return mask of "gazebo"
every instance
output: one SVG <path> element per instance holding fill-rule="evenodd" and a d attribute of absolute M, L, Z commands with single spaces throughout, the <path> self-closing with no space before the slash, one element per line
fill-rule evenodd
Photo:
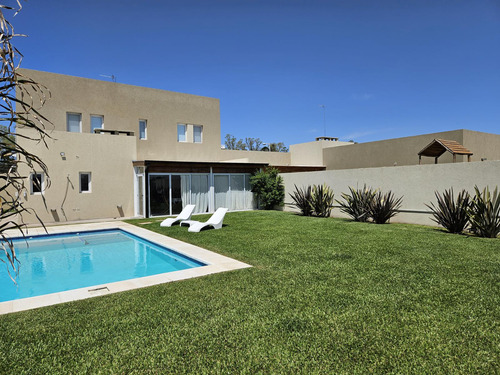
<path fill-rule="evenodd" d="M 439 139 L 434 139 L 433 141 L 418 153 L 419 157 L 419 164 L 421 164 L 421 160 L 422 156 L 431 157 L 435 157 L 435 164 L 437 164 L 440 156 L 446 152 L 452 153 L 453 157 L 453 162 L 456 162 L 456 155 L 467 155 L 469 163 L 471 156 L 474 154 L 456 141 Z"/>

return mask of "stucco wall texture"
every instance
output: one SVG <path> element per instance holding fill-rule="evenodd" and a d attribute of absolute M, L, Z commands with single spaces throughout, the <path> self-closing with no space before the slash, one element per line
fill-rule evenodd
<path fill-rule="evenodd" d="M 55 131 L 66 131 L 66 113 L 82 113 L 82 133 L 90 133 L 90 115 L 100 115 L 104 117 L 104 130 L 134 131 L 137 144 L 137 160 L 204 161 L 217 161 L 220 149 L 220 112 L 218 99 L 98 80 L 70 76 L 25 69 L 21 69 L 21 73 L 46 86 L 51 91 L 51 99 L 46 102 L 42 109 L 42 113 L 53 122 Z M 203 126 L 202 143 L 184 142 L 177 142 L 177 123 Z M 139 120 L 147 120 L 147 138 L 139 141 Z"/>
<path fill-rule="evenodd" d="M 131 162 L 136 156 L 136 142 L 134 137 L 125 136 L 70 133 L 63 131 L 52 131 L 52 139 L 47 139 L 48 149 L 41 143 L 36 143 L 18 138 L 22 146 L 29 146 L 31 151 L 42 159 L 48 167 L 51 183 L 49 188 L 44 191 L 46 208 L 41 195 L 35 194 L 30 194 L 29 183 L 27 178 L 27 192 L 22 198 L 26 207 L 33 208 L 44 223 L 73 221 L 106 218 L 129 217 L 134 216 L 134 177 Z M 85 193 L 79 193 L 79 172 L 91 172 L 91 192 Z M 27 223 L 35 224 L 39 222 L 34 215 L 25 215 L 23 219 Z M 27 168 L 19 168 L 22 174 L 27 175 Z M 25 134 L 31 133 L 24 130 Z"/>
<path fill-rule="evenodd" d="M 323 149 L 324 162 L 327 170 L 395 166 L 415 165 L 419 163 L 418 153 L 435 139 L 455 140 L 474 153 L 470 161 L 480 161 L 482 157 L 491 160 L 500 160 L 500 135 L 479 132 L 461 129 L 452 131 L 436 133 L 371 142 Z M 453 163 L 452 153 L 447 152 L 438 159 L 438 164 Z M 422 164 L 434 164 L 434 158 L 422 157 Z M 467 156 L 457 156 L 457 162 L 467 162 Z"/>

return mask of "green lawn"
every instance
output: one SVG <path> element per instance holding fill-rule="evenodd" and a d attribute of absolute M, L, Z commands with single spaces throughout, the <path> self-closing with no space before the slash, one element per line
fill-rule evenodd
<path fill-rule="evenodd" d="M 136 224 L 154 221 L 141 226 L 212 250 L 251 264 L 253 268 L 219 274 L 24 312 L 0 316 L 0 373 L 44 374 L 97 372 L 108 373 L 249 373 L 420 373 L 496 373 L 500 366 L 500 239 L 487 239 L 448 234 L 436 228 L 400 224 L 378 225 L 335 219 L 307 218 L 288 213 L 259 211 L 226 214 L 224 229 L 189 234 L 186 228 L 160 228 L 157 220 L 130 221 Z"/>

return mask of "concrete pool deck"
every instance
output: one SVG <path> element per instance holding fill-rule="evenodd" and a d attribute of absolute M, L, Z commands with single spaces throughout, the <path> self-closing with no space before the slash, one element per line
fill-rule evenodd
<path fill-rule="evenodd" d="M 196 246 L 120 221 L 102 222 L 55 226 L 47 227 L 47 232 L 42 228 L 28 228 L 27 237 L 47 234 L 58 234 L 72 232 L 81 232 L 108 229 L 121 229 L 200 261 L 208 265 L 200 267 L 115 282 L 97 285 L 55 293 L 4 302 L 0 302 L 0 315 L 42 307 L 99 296 L 171 282 L 223 272 L 251 267 L 250 265 Z M 19 231 L 8 231 L 4 234 L 13 237 L 19 237 Z"/>

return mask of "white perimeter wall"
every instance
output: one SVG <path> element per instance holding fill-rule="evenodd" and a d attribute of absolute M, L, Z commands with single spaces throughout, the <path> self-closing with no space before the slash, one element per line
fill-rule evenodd
<path fill-rule="evenodd" d="M 500 185 L 500 161 L 486 161 L 481 162 L 428 165 L 354 169 L 291 173 L 282 174 L 285 185 L 285 210 L 294 210 L 286 204 L 292 202 L 289 194 L 294 190 L 294 184 L 300 187 L 309 185 L 326 183 L 334 190 L 335 198 L 341 200 L 341 193 L 347 193 L 349 186 L 362 188 L 364 184 L 385 191 L 392 190 L 397 197 L 403 196 L 403 204 L 400 213 L 390 221 L 432 225 L 436 225 L 430 218 L 429 210 L 424 204 L 436 201 L 434 191 L 441 192 L 453 186 L 455 193 L 464 188 L 473 194 L 475 184 L 482 190 L 485 186 L 489 186 L 491 190 Z M 331 216 L 344 217 L 338 208 L 334 208 Z"/>

